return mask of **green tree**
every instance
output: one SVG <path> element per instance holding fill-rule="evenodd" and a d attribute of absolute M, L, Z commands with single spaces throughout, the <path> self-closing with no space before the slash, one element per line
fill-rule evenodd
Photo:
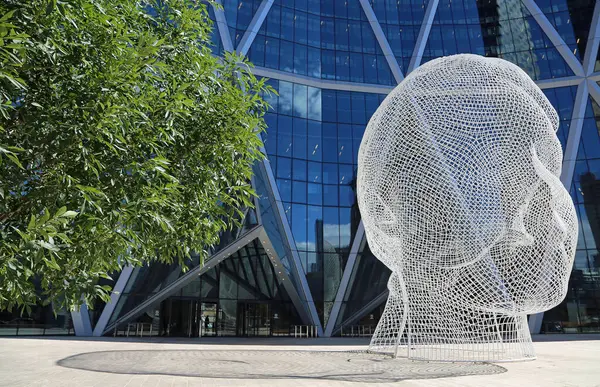
<path fill-rule="evenodd" d="M 261 155 L 257 132 L 264 129 L 263 115 L 267 105 L 259 95 L 269 89 L 251 74 L 247 65 L 231 54 L 222 60 L 213 56 L 210 49 L 211 22 L 205 5 L 195 0 L 4 0 L 0 5 L 0 283 L 0 309 L 52 303 L 55 308 L 76 308 L 83 302 L 91 305 L 97 296 L 108 299 L 110 288 L 98 285 L 98 280 L 128 264 L 140 265 L 155 260 L 185 263 L 192 251 L 205 256 L 208 248 L 217 242 L 221 231 L 239 224 L 240 209 L 252 205 L 251 166 Z M 42 285 L 36 292 L 34 277 Z"/>

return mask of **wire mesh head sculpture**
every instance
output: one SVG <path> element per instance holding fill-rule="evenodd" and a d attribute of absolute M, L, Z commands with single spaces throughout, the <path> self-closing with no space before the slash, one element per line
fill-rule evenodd
<path fill-rule="evenodd" d="M 565 297 L 577 239 L 577 221 L 572 200 L 560 181 L 562 150 L 556 135 L 558 116 L 546 97 L 525 72 L 507 61 L 473 55 L 456 55 L 430 61 L 413 72 L 387 97 L 370 120 L 360 147 L 358 167 L 358 201 L 369 245 L 374 254 L 393 271 L 388 286 L 390 293 L 384 312 L 371 342 L 370 349 L 416 359 L 445 361 L 498 361 L 531 359 L 535 358 L 527 323 L 527 314 L 542 312 L 560 303 Z"/>

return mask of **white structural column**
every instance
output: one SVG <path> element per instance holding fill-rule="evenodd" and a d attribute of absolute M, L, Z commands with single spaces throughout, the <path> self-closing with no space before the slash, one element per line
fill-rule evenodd
<path fill-rule="evenodd" d="M 236 50 L 239 54 L 246 55 L 251 46 L 267 15 L 273 4 L 274 0 L 263 0 L 251 21 L 249 26 L 237 47 L 236 46 Z"/>
<path fill-rule="evenodd" d="M 71 312 L 71 316 L 76 336 L 92 336 L 92 328 L 87 306 L 85 304 L 80 307 L 79 311 Z"/>
<path fill-rule="evenodd" d="M 111 299 L 105 306 L 96 324 L 93 331 L 93 336 L 101 336 L 106 326 L 110 319 L 127 283 L 129 280 L 134 269 L 134 266 L 128 265 L 123 268 L 115 285 L 111 294 Z"/>
<path fill-rule="evenodd" d="M 588 97 L 588 82 L 584 80 L 578 86 L 572 117 L 570 124 L 569 133 L 564 153 L 561 180 L 567 191 L 570 191 L 579 147 L 587 103 Z M 534 334 L 540 333 L 544 314 L 544 312 L 530 315 L 528 323 L 530 332 Z"/>
<path fill-rule="evenodd" d="M 213 5 L 217 27 L 220 35 L 224 50 L 227 51 L 232 52 L 234 49 L 232 41 L 226 19 L 223 7 L 221 0 L 216 0 L 216 4 L 218 4 L 218 6 Z"/>
<path fill-rule="evenodd" d="M 356 232 L 346 265 L 343 274 L 329 318 L 326 326 L 324 336 L 331 336 L 341 308 L 342 303 L 346 294 L 353 271 L 357 261 L 358 251 L 362 243 L 364 236 L 364 227 L 362 221 L 361 221 Z"/>
<path fill-rule="evenodd" d="M 411 72 L 421 64 L 423 53 L 426 46 L 435 15 L 440 0 L 430 0 L 427 6 L 418 36 L 415 45 L 407 73 L 407 74 Z"/>
<path fill-rule="evenodd" d="M 365 14 L 369 22 L 379 44 L 383 52 L 391 70 L 397 83 L 400 83 L 404 78 L 402 71 L 396 59 L 378 20 L 368 0 L 359 0 Z"/>
<path fill-rule="evenodd" d="M 522 2 L 527 8 L 535 20 L 553 44 L 557 50 L 575 74 L 579 76 L 585 76 L 583 68 L 580 62 L 561 37 L 549 21 L 545 14 L 541 10 L 534 0 L 522 0 Z"/>
<path fill-rule="evenodd" d="M 578 87 L 574 105 L 573 114 L 571 119 L 567 141 L 563 158 L 563 164 L 562 168 L 561 181 L 567 190 L 570 190 L 572 182 L 581 136 L 583 124 L 588 98 L 588 83 L 584 80 Z"/>
<path fill-rule="evenodd" d="M 598 51 L 600 42 L 600 2 L 597 1 L 595 5 L 594 12 L 590 28 L 590 32 L 586 46 L 585 56 L 583 65 L 586 76 L 593 74 Z"/>

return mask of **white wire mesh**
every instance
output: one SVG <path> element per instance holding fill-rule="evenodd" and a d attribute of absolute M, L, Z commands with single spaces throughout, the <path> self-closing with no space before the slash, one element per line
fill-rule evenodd
<path fill-rule="evenodd" d="M 390 296 L 370 346 L 372 351 L 404 355 L 412 359 L 462 361 L 501 361 L 531 359 L 535 357 L 527 324 L 527 314 L 542 312 L 559 304 L 565 297 L 577 239 L 577 221 L 572 200 L 560 181 L 562 150 L 556 135 L 558 116 L 543 93 L 520 68 L 504 60 L 465 54 L 435 59 L 413 71 L 385 100 L 370 120 L 360 147 L 358 170 L 358 200 L 369 245 L 375 255 L 393 271 L 389 284 Z"/>

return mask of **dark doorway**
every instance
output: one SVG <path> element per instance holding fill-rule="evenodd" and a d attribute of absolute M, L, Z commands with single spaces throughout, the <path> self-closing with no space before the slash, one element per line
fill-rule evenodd
<path fill-rule="evenodd" d="M 254 337 L 261 336 L 271 336 L 271 309 L 269 303 L 238 303 L 238 330 L 237 335 L 240 336 Z"/>

